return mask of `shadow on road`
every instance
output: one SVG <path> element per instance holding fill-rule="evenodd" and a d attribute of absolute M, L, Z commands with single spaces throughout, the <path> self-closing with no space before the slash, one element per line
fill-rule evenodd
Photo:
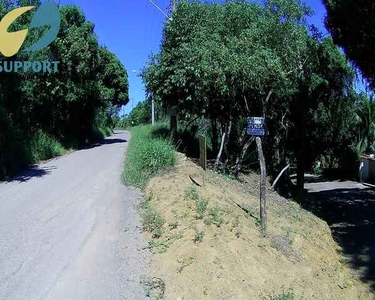
<path fill-rule="evenodd" d="M 33 178 L 38 178 L 43 177 L 49 174 L 53 170 L 57 168 L 55 167 L 44 167 L 32 166 L 27 169 L 19 174 L 8 178 L 2 181 L 0 179 L 0 182 L 18 182 L 23 183 L 28 181 Z M 127 143 L 128 141 L 124 139 L 114 138 L 110 138 L 101 141 L 94 144 L 89 145 L 79 150 L 79 151 L 83 150 L 87 150 L 99 147 L 106 145 L 118 144 L 123 143 Z"/>
<path fill-rule="evenodd" d="M 12 177 L 4 181 L 7 182 L 18 182 L 23 183 L 28 181 L 33 178 L 40 178 L 45 176 L 49 174 L 53 170 L 57 168 L 55 167 L 40 167 L 34 166 L 24 171 L 20 174 Z"/>
<path fill-rule="evenodd" d="M 301 205 L 305 208 L 309 210 L 319 217 L 327 222 L 331 229 L 334 239 L 342 248 L 344 254 L 350 267 L 358 273 L 362 281 L 367 282 L 375 291 L 375 189 L 371 188 L 352 188 L 334 188 L 321 191 L 311 191 L 307 192 L 307 201 Z"/>
<path fill-rule="evenodd" d="M 104 145 L 107 145 L 116 144 L 129 142 L 127 140 L 123 139 L 114 138 L 112 139 L 106 139 L 101 141 L 87 146 L 82 149 L 82 150 L 86 150 L 95 148 L 100 147 Z"/>

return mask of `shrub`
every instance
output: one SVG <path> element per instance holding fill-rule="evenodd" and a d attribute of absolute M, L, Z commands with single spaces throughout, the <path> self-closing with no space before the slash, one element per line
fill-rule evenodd
<path fill-rule="evenodd" d="M 46 160 L 57 156 L 64 155 L 65 151 L 64 147 L 58 141 L 42 131 L 38 131 L 32 138 L 30 144 L 31 148 L 32 162 L 34 163 L 38 162 L 42 160 Z"/>

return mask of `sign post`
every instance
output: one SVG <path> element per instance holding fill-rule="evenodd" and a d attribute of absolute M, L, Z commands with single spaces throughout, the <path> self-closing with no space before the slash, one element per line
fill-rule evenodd
<path fill-rule="evenodd" d="M 200 165 L 206 172 L 207 166 L 207 155 L 206 142 L 206 138 L 204 135 L 200 135 L 199 138 L 200 157 Z"/>
<path fill-rule="evenodd" d="M 261 234 L 266 237 L 267 223 L 266 198 L 266 167 L 264 155 L 262 147 L 262 143 L 261 136 L 265 136 L 265 119 L 261 117 L 252 117 L 248 119 L 247 134 L 252 136 L 256 136 L 256 141 L 260 166 L 261 173 L 260 180 L 260 210 L 261 230 Z"/>

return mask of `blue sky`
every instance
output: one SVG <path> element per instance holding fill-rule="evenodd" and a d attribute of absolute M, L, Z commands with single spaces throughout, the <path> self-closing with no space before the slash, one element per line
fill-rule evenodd
<path fill-rule="evenodd" d="M 109 50 L 116 54 L 125 66 L 129 74 L 130 92 L 130 102 L 122 111 L 122 113 L 129 113 L 134 105 L 145 98 L 144 88 L 141 80 L 133 70 L 139 72 L 147 61 L 150 54 L 158 52 L 162 34 L 162 30 L 165 17 L 147 0 L 60 0 L 60 4 L 74 4 L 80 7 L 85 14 L 87 19 L 95 24 L 95 31 L 99 38 L 100 43 L 107 46 Z M 323 22 L 325 13 L 325 9 L 320 0 L 307 0 L 306 2 L 313 10 L 315 14 L 309 21 L 325 33 L 326 32 Z M 170 4 L 170 0 L 154 0 L 166 13 Z"/>

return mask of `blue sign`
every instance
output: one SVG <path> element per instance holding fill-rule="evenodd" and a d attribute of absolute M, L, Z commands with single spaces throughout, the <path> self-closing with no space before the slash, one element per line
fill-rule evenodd
<path fill-rule="evenodd" d="M 248 119 L 247 134 L 253 136 L 264 136 L 265 134 L 265 119 L 262 117 L 252 117 Z"/>

